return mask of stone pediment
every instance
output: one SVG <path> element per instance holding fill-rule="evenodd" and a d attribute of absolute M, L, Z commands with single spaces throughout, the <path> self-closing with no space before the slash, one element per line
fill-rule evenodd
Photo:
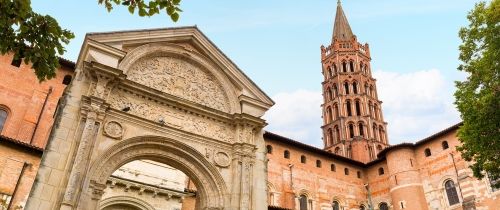
<path fill-rule="evenodd" d="M 245 113 L 259 118 L 275 103 L 262 91 L 202 33 L 195 27 L 181 27 L 179 28 L 172 28 L 87 34 L 77 65 L 85 61 L 91 61 L 100 63 L 120 70 L 126 75 L 126 79 L 165 93 L 220 111 L 228 113 Z"/>

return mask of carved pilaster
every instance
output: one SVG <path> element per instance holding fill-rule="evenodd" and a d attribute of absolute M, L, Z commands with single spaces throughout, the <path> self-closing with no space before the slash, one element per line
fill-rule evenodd
<path fill-rule="evenodd" d="M 91 145 L 94 139 L 94 135 L 97 129 L 96 124 L 97 113 L 91 112 L 87 114 L 87 118 L 85 123 L 84 128 L 80 142 L 73 165 L 68 183 L 64 197 L 64 203 L 72 205 L 74 203 L 76 195 L 78 191 L 82 177 L 84 176 L 86 167 L 88 160 L 88 156 Z"/>
<path fill-rule="evenodd" d="M 244 209 L 242 210 L 252 209 L 251 202 L 253 179 L 253 170 L 255 155 L 255 146 L 250 144 L 243 143 L 241 144 L 235 144 L 233 148 L 234 154 L 233 164 L 237 170 L 234 176 L 236 177 L 235 182 L 238 186 L 238 187 L 233 188 L 233 200 L 238 200 L 238 209 Z M 232 204 L 235 205 L 236 203 Z"/>

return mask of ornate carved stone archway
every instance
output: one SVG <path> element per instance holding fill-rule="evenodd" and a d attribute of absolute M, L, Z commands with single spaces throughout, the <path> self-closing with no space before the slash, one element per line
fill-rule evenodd
<path fill-rule="evenodd" d="M 83 191 L 91 194 L 85 197 L 91 198 L 91 206 L 87 206 L 88 209 L 94 209 L 97 205 L 108 178 L 114 171 L 124 164 L 136 160 L 147 159 L 167 164 L 184 172 L 195 184 L 197 188 L 197 201 L 198 209 L 223 209 L 224 205 L 224 196 L 228 193 L 223 179 L 216 168 L 209 162 L 195 149 L 181 142 L 176 140 L 158 136 L 142 136 L 124 140 L 107 149 L 91 166 L 88 175 L 90 182 L 89 189 Z"/>
<path fill-rule="evenodd" d="M 91 34 L 86 36 L 75 71 L 75 79 L 68 87 L 62 102 L 66 106 L 57 114 L 55 126 L 32 191 L 28 200 L 27 209 L 96 210 L 109 176 L 122 165 L 133 160 L 147 159 L 167 164 L 181 170 L 192 179 L 197 189 L 197 209 L 267 209 L 266 190 L 265 167 L 265 146 L 262 129 L 266 125 L 262 117 L 273 104 L 272 100 L 261 90 L 195 27 L 176 28 Z"/>

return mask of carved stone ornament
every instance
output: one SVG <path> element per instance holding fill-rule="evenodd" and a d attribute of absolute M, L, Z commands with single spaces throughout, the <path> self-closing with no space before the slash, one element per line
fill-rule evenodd
<path fill-rule="evenodd" d="M 218 80 L 210 72 L 199 65 L 188 61 L 182 57 L 170 54 L 161 54 L 157 54 L 142 58 L 135 62 L 130 68 L 127 74 L 127 78 L 135 82 L 166 93 L 221 111 L 228 112 L 229 108 L 228 98 Z"/>
<path fill-rule="evenodd" d="M 104 127 L 104 135 L 116 139 L 120 139 L 122 138 L 124 133 L 124 129 L 122 125 L 118 122 L 114 121 L 110 121 L 106 123 Z"/>
<path fill-rule="evenodd" d="M 224 167 L 224 168 L 229 166 L 230 164 L 230 158 L 228 154 L 224 152 L 217 152 L 214 156 L 214 161 L 216 165 L 220 167 Z"/>
<path fill-rule="evenodd" d="M 112 108 L 121 109 L 124 107 L 130 107 L 130 111 L 128 113 L 153 121 L 158 122 L 158 119 L 163 119 L 166 125 L 197 134 L 220 140 L 226 142 L 233 142 L 234 135 L 230 125 L 224 123 L 199 116 L 168 106 L 151 101 L 147 101 L 139 96 L 117 89 L 110 97 L 109 102 Z"/>

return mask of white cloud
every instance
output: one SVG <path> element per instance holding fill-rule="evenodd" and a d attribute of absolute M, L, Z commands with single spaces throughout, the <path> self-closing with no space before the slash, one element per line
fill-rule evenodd
<path fill-rule="evenodd" d="M 317 91 L 302 90 L 298 90 L 293 92 L 287 92 L 279 93 L 272 97 L 276 104 L 268 112 L 264 117 L 267 121 L 269 125 L 265 129 L 271 132 L 274 132 L 280 135 L 319 147 L 322 147 L 321 135 L 322 136 L 320 127 L 322 123 L 321 114 L 321 109 L 322 97 L 321 92 Z"/>
<path fill-rule="evenodd" d="M 374 76 L 377 80 L 379 99 L 383 101 L 382 107 L 385 119 L 388 123 L 388 131 L 390 143 L 395 144 L 405 141 L 413 142 L 421 139 L 450 126 L 460 121 L 458 113 L 453 104 L 453 95 L 454 87 L 452 81 L 448 81 L 439 70 L 435 69 L 405 73 L 399 73 L 380 70 L 374 72 Z"/>
<path fill-rule="evenodd" d="M 447 80 L 439 70 L 433 69 L 406 73 L 399 73 L 379 70 L 374 72 L 374 76 L 377 80 L 378 96 L 383 102 L 382 107 L 385 120 L 388 124 L 388 131 L 390 144 L 397 144 L 403 142 L 413 142 L 431 135 L 460 121 L 459 115 L 453 104 L 453 95 L 454 87 L 452 81 Z M 320 91 L 296 90 L 297 91 L 279 93 L 272 97 L 276 104 L 264 117 L 269 124 L 266 130 L 309 144 L 322 148 L 321 131 L 320 126 L 322 125 L 321 112 L 322 95 Z"/>

